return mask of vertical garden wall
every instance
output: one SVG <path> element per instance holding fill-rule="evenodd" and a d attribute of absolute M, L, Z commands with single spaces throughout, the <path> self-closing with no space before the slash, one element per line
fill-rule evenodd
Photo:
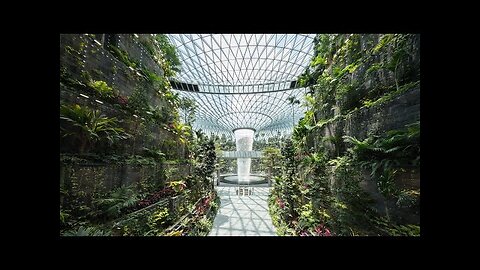
<path fill-rule="evenodd" d="M 214 173 L 236 173 L 236 159 L 216 159 L 221 150 L 236 151 L 235 141 L 212 133 L 209 139 L 200 131 L 192 131 L 197 106 L 192 99 L 179 97 L 171 88 L 170 81 L 180 70 L 180 62 L 175 48 L 163 34 L 60 34 L 59 120 L 60 124 L 60 235 L 131 236 L 206 235 L 210 229 L 219 203 L 214 187 Z M 292 135 L 281 133 L 272 137 L 256 136 L 251 149 L 264 152 L 262 158 L 253 160 L 251 172 L 265 174 L 272 185 L 269 201 L 270 214 L 279 235 L 320 236 L 420 235 L 420 34 L 317 34 L 314 40 L 314 52 L 309 66 L 293 85 L 309 90 L 304 100 L 298 101 L 293 96 L 277 102 L 288 104 L 294 112 L 295 106 L 304 106 L 307 112 L 294 128 Z"/>
<path fill-rule="evenodd" d="M 315 52 L 309 68 L 299 79 L 300 84 L 311 89 L 303 104 L 308 108 L 305 116 L 295 128 L 292 138 L 283 143 L 281 151 L 283 159 L 281 174 L 276 179 L 269 203 L 271 214 L 279 235 L 420 235 L 420 36 L 413 34 L 320 34 L 315 37 Z"/>
<path fill-rule="evenodd" d="M 208 232 L 217 199 L 211 183 L 215 160 L 215 148 L 212 141 L 192 131 L 189 124 L 180 120 L 179 109 L 183 103 L 172 91 L 168 78 L 177 72 L 180 64 L 173 47 L 164 35 L 136 34 L 60 34 L 60 233 L 64 235 L 200 235 Z"/>

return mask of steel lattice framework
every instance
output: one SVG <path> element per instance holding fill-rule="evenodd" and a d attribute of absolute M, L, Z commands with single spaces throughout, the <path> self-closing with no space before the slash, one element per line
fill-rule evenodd
<path fill-rule="evenodd" d="M 181 84 L 172 84 L 174 89 L 182 96 L 194 99 L 198 105 L 194 127 L 210 132 L 232 136 L 232 130 L 239 128 L 253 128 L 260 137 L 269 137 L 274 135 L 290 133 L 293 125 L 303 116 L 305 108 L 298 105 L 291 105 L 287 99 L 293 96 L 302 102 L 306 89 L 296 87 L 296 81 L 298 77 L 307 67 L 313 55 L 313 39 L 316 35 L 308 34 L 169 34 L 169 38 L 176 47 L 182 64 L 181 71 L 173 80 Z"/>

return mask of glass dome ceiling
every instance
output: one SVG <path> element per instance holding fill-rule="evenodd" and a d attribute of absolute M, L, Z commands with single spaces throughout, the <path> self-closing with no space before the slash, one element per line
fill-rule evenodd
<path fill-rule="evenodd" d="M 233 136 L 233 130 L 237 128 L 253 128 L 260 137 L 275 135 L 279 132 L 283 134 L 291 132 L 292 127 L 303 115 L 305 109 L 298 105 L 293 106 L 288 102 L 287 97 L 294 96 L 302 102 L 306 89 L 296 87 L 296 81 L 298 77 L 308 66 L 313 54 L 313 44 L 314 34 L 169 34 L 169 38 L 176 47 L 182 65 L 181 70 L 172 81 L 172 88 L 181 95 L 195 100 L 198 105 L 194 127 L 209 132 Z"/>

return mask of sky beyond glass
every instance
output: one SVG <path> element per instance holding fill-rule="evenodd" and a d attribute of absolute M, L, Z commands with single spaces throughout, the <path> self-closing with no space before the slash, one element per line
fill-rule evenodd
<path fill-rule="evenodd" d="M 175 80 L 179 82 L 198 85 L 198 92 L 173 89 L 182 96 L 194 99 L 199 104 L 196 114 L 196 122 L 192 125 L 197 129 L 202 129 L 208 133 L 213 132 L 219 135 L 224 134 L 233 139 L 233 129 L 240 128 L 252 128 L 260 138 L 269 137 L 279 133 L 286 134 L 291 132 L 293 124 L 292 113 L 295 117 L 295 124 L 302 117 L 305 109 L 297 104 L 293 107 L 288 103 L 287 98 L 293 95 L 302 102 L 306 88 L 296 88 L 293 84 L 308 66 L 313 55 L 313 42 L 314 34 L 168 34 L 169 39 L 176 46 L 182 67 Z"/>

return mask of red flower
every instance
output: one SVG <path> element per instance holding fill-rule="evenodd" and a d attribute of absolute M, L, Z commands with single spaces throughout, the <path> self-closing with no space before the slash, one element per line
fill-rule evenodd
<path fill-rule="evenodd" d="M 315 229 L 315 233 L 320 236 L 331 236 L 331 233 L 329 229 L 327 228 L 322 224 L 318 225 Z"/>
<path fill-rule="evenodd" d="M 122 96 L 118 96 L 117 98 L 117 102 L 122 105 L 126 105 L 128 103 L 128 99 L 127 98 Z"/>
<path fill-rule="evenodd" d="M 309 236 L 309 234 L 305 231 L 304 231 L 300 233 L 300 236 Z"/>
<path fill-rule="evenodd" d="M 277 203 L 281 209 L 284 209 L 285 205 L 285 203 L 279 198 L 277 198 Z"/>

